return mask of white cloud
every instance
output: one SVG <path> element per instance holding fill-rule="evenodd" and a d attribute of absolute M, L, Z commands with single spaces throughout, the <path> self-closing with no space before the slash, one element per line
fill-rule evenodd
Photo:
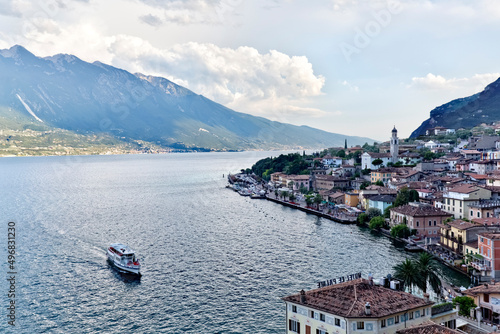
<path fill-rule="evenodd" d="M 163 11 L 161 23 L 171 23 L 183 25 L 190 24 L 217 24 L 228 23 L 227 21 L 230 16 L 237 14 L 238 8 L 242 5 L 243 1 L 241 0 L 171 0 L 167 1 L 155 0 L 139 0 L 143 3 L 149 6 L 162 9 Z"/>
<path fill-rule="evenodd" d="M 468 78 L 453 78 L 447 79 L 440 75 L 436 75 L 429 73 L 424 77 L 413 77 L 412 82 L 408 87 L 413 88 L 436 91 L 462 91 L 468 94 L 473 94 L 482 90 L 486 86 L 496 80 L 500 77 L 500 73 L 494 73 L 476 74 Z"/>
<path fill-rule="evenodd" d="M 321 110 L 302 106 L 308 99 L 322 94 L 325 78 L 314 74 L 312 65 L 305 56 L 289 56 L 274 49 L 262 55 L 256 48 L 244 46 L 235 49 L 219 47 L 213 44 L 193 42 L 175 45 L 168 49 L 156 49 L 148 42 L 136 37 L 122 35 L 116 37 L 109 49 L 113 56 L 113 65 L 126 67 L 131 70 L 163 76 L 196 92 L 234 109 L 271 118 L 277 114 L 286 115 L 308 114 L 317 118 L 325 113 Z"/>

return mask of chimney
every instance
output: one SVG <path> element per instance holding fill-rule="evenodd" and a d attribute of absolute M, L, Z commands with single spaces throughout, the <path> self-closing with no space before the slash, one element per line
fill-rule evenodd
<path fill-rule="evenodd" d="M 365 315 L 371 315 L 371 307 L 369 302 L 368 301 L 365 305 Z"/>
<path fill-rule="evenodd" d="M 300 302 L 301 304 L 305 304 L 306 302 L 306 297 L 305 292 L 306 291 L 302 290 L 300 292 Z"/>

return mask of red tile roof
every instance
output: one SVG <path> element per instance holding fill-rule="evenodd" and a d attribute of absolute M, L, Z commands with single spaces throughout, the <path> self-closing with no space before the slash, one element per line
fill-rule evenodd
<path fill-rule="evenodd" d="M 432 305 L 434 303 L 405 292 L 393 290 L 376 285 L 371 285 L 368 280 L 360 278 L 355 280 L 321 288 L 312 290 L 305 292 L 306 300 L 304 304 L 300 303 L 300 294 L 293 295 L 283 298 L 285 301 L 304 305 L 308 307 L 346 318 L 378 318 L 418 308 Z M 365 306 L 367 302 L 371 305 L 371 315 L 365 315 Z"/>
<path fill-rule="evenodd" d="M 397 213 L 403 214 L 407 216 L 415 217 L 440 216 L 447 216 L 451 217 L 453 215 L 438 208 L 428 205 L 420 205 L 416 206 L 408 204 L 390 209 L 391 213 L 393 211 Z"/>
<path fill-rule="evenodd" d="M 426 322 L 426 323 L 412 327 L 396 331 L 396 334 L 457 334 L 462 333 L 457 331 L 440 325 L 435 323 Z"/>

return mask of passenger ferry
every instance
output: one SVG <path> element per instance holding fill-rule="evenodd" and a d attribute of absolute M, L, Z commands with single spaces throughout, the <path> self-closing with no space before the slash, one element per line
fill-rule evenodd
<path fill-rule="evenodd" d="M 108 247 L 107 252 L 108 260 L 118 268 L 123 271 L 135 274 L 140 275 L 140 264 L 138 259 L 136 258 L 135 253 L 129 246 L 122 244 L 118 243 L 114 243 Z"/>

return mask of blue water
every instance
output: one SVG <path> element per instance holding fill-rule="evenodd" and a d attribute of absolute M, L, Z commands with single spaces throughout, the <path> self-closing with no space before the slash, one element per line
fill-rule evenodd
<path fill-rule="evenodd" d="M 7 221 L 16 222 L 16 328 L 7 325 L 8 287 L 6 279 L 0 280 L 1 307 L 0 332 L 21 333 L 284 333 L 285 321 L 284 296 L 315 287 L 317 281 L 359 272 L 380 277 L 390 273 L 393 265 L 410 256 L 387 239 L 356 227 L 343 225 L 263 200 L 252 200 L 225 189 L 226 179 L 222 176 L 250 166 L 259 159 L 277 153 L 246 152 L 154 155 L 8 158 L 1 159 L 0 231 L 1 271 L 7 277 Z M 106 262 L 105 249 L 111 242 L 123 242 L 135 249 L 143 265 L 141 280 L 137 280 L 121 275 Z M 460 276 L 452 275 L 451 280 L 459 286 L 468 282 Z"/>

